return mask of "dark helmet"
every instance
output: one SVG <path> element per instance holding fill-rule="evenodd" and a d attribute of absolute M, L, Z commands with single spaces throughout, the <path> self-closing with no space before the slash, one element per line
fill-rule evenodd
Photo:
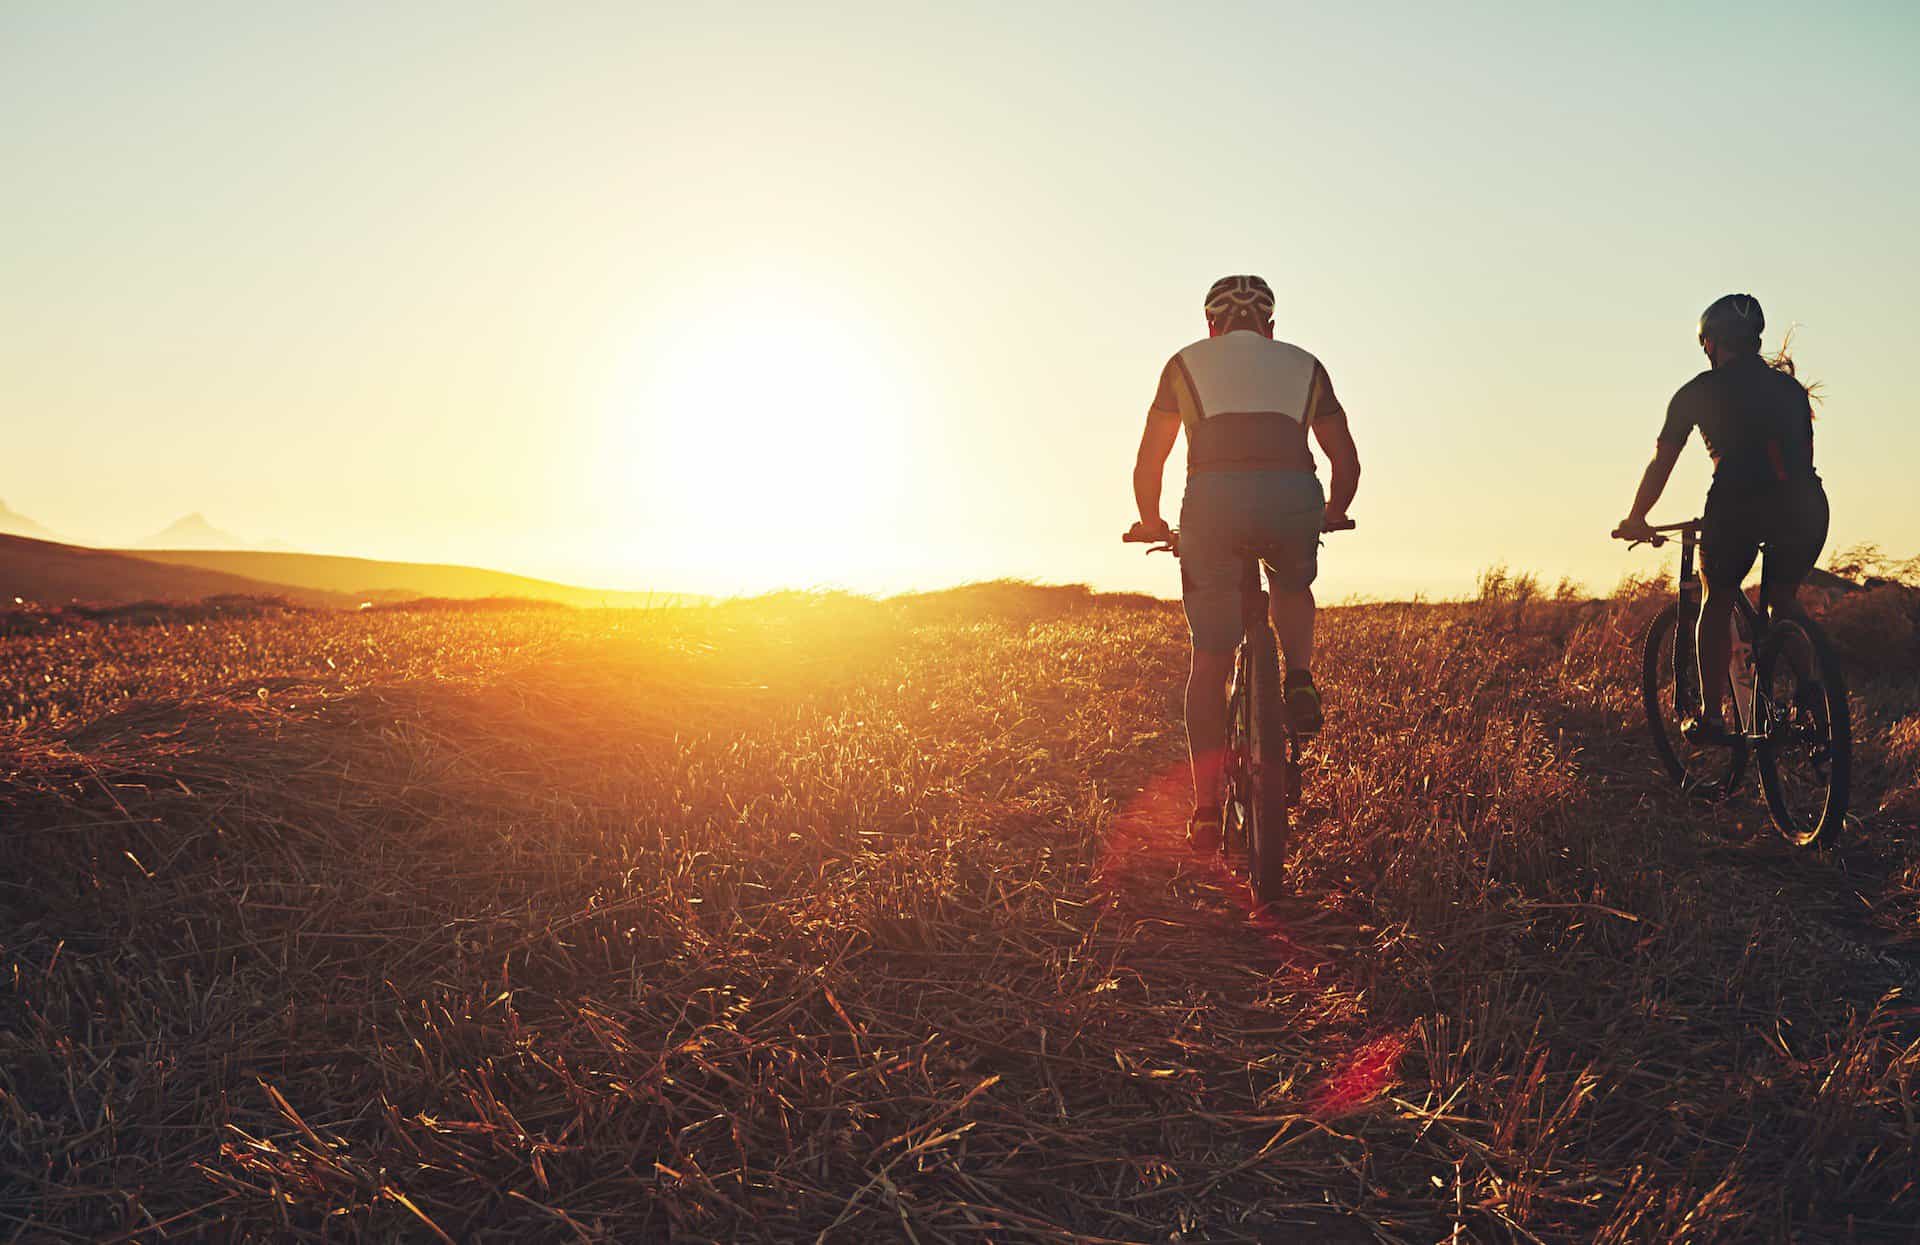
<path fill-rule="evenodd" d="M 1234 275 L 1221 278 L 1209 289 L 1205 302 L 1205 311 L 1209 321 L 1215 323 L 1244 318 L 1271 319 L 1275 306 L 1273 291 L 1265 280 L 1256 275 Z"/>
<path fill-rule="evenodd" d="M 1750 294 L 1728 294 L 1714 301 L 1701 315 L 1698 328 L 1699 336 L 1703 341 L 1710 339 L 1729 343 L 1746 339 L 1758 339 L 1765 327 L 1764 315 L 1756 298 Z"/>

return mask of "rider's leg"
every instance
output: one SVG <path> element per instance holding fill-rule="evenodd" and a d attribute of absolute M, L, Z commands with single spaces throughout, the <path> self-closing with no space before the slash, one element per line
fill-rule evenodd
<path fill-rule="evenodd" d="M 1817 668 L 1815 652 L 1805 640 L 1783 644 L 1782 649 L 1794 674 L 1794 707 L 1807 714 L 1812 721 L 1824 723 L 1826 698 L 1822 672 Z M 1775 619 L 1803 619 L 1807 616 L 1798 596 L 1800 581 L 1795 579 L 1782 584 L 1776 583 L 1767 585 L 1766 598 Z"/>
<path fill-rule="evenodd" d="M 1776 617 L 1792 619 L 1806 617 L 1798 596 L 1800 585 L 1817 564 L 1828 534 L 1829 508 L 1823 486 L 1817 481 L 1810 481 L 1781 490 L 1785 494 L 1773 529 L 1765 575 L 1766 603 Z M 1801 644 L 1789 644 L 1785 649 L 1802 687 L 1815 678 L 1811 651 Z"/>
<path fill-rule="evenodd" d="M 1784 585 L 1776 583 L 1767 585 L 1766 599 L 1775 618 L 1798 619 L 1806 616 L 1798 596 L 1799 584 L 1797 580 Z M 1817 677 L 1813 665 L 1813 652 L 1803 643 L 1788 643 L 1781 646 L 1795 674 L 1797 687 L 1804 688 Z"/>
<path fill-rule="evenodd" d="M 1311 586 L 1294 591 L 1271 591 L 1270 596 L 1270 613 L 1274 629 L 1289 673 L 1305 674 L 1310 671 L 1313 656 L 1316 603 Z"/>
<path fill-rule="evenodd" d="M 1182 595 L 1192 644 L 1192 658 L 1186 693 L 1186 714 L 1196 810 L 1210 813 L 1220 808 L 1226 731 L 1226 685 L 1232 668 L 1233 652 L 1243 635 L 1243 560 L 1237 556 L 1231 473 L 1197 473 L 1189 477 L 1181 518 L 1181 564 Z"/>
<path fill-rule="evenodd" d="M 1739 587 L 1716 587 L 1709 581 L 1701 606 L 1696 639 L 1703 714 L 1708 722 L 1724 722 L 1723 702 L 1729 680 L 1730 630 L 1734 596 Z"/>
<path fill-rule="evenodd" d="M 1287 667 L 1282 696 L 1290 728 L 1301 737 L 1317 734 L 1324 724 L 1323 703 L 1310 675 L 1315 647 L 1316 601 L 1311 587 L 1317 575 L 1317 554 L 1324 509 L 1317 481 L 1310 476 L 1295 486 L 1305 504 L 1283 515 L 1274 534 L 1277 547 L 1266 563 L 1269 574 L 1269 614 Z"/>
<path fill-rule="evenodd" d="M 1193 652 L 1185 702 L 1196 809 L 1216 809 L 1221 805 L 1226 728 L 1226 684 L 1231 672 L 1233 654 L 1209 652 L 1197 649 Z"/>
<path fill-rule="evenodd" d="M 1736 598 L 1758 555 L 1769 507 L 1766 499 L 1744 491 L 1725 491 L 1718 483 L 1710 490 L 1702 516 L 1700 570 L 1705 589 L 1695 638 L 1704 721 L 1716 724 L 1724 723 L 1724 700 L 1730 683 L 1731 627 Z"/>

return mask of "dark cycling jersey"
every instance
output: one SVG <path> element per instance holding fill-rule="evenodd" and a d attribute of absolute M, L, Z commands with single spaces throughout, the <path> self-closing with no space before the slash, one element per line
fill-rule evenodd
<path fill-rule="evenodd" d="M 1684 445 L 1691 428 L 1698 426 L 1715 465 L 1715 487 L 1748 488 L 1767 484 L 1818 479 L 1813 466 L 1811 405 L 1805 388 L 1793 377 L 1773 368 L 1755 353 L 1699 374 L 1674 394 L 1658 441 L 1675 446 Z"/>

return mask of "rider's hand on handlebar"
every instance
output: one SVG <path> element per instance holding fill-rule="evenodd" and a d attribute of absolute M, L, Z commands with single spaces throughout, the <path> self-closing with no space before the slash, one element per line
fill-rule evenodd
<path fill-rule="evenodd" d="M 1337 513 L 1329 511 L 1324 514 L 1322 529 L 1324 533 L 1353 530 L 1356 526 L 1353 520 L 1343 512 Z"/>
<path fill-rule="evenodd" d="M 1144 521 L 1136 521 L 1122 539 L 1130 543 L 1169 543 L 1172 539 L 1173 533 L 1164 520 L 1158 520 L 1151 525 Z"/>
<path fill-rule="evenodd" d="M 1613 538 L 1636 543 L 1653 541 L 1658 535 L 1644 518 L 1637 518 L 1630 516 L 1619 524 L 1612 533 Z"/>

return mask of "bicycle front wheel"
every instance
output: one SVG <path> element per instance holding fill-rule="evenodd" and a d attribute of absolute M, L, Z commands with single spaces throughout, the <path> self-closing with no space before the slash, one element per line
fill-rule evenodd
<path fill-rule="evenodd" d="M 1808 618 L 1777 619 L 1758 658 L 1758 683 L 1767 739 L 1756 748 L 1761 781 L 1771 815 L 1782 835 L 1797 846 L 1831 845 L 1843 824 L 1850 794 L 1851 726 L 1846 691 L 1838 660 L 1822 630 Z"/>
<path fill-rule="evenodd" d="M 1679 606 L 1670 604 L 1649 622 L 1642 637 L 1642 687 L 1644 708 L 1655 749 L 1668 775 L 1685 790 L 1706 798 L 1724 798 L 1735 791 L 1745 772 L 1749 751 L 1743 740 L 1727 747 L 1696 745 L 1684 739 L 1679 731 L 1683 718 L 1700 710 L 1699 679 L 1694 639 L 1679 626 Z M 1729 678 L 1729 703 L 1732 698 Z"/>

